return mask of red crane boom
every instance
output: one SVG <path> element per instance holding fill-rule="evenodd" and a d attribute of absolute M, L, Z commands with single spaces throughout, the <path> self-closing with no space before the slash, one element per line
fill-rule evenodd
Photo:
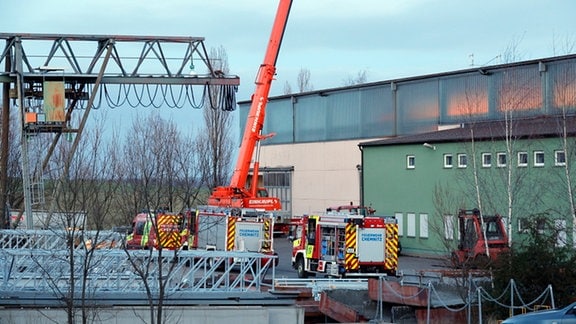
<path fill-rule="evenodd" d="M 213 206 L 234 207 L 262 208 L 268 210 L 281 210 L 280 199 L 273 197 L 268 197 L 266 189 L 258 188 L 259 148 L 260 141 L 274 134 L 262 135 L 264 121 L 267 103 L 272 81 L 276 71 L 276 62 L 290 11 L 292 0 L 280 0 L 263 63 L 260 67 L 255 82 L 256 86 L 248 115 L 235 169 L 230 182 L 229 186 L 222 186 L 215 188 L 208 200 L 208 204 Z M 245 187 L 255 149 L 256 153 L 253 165 L 253 179 L 250 188 Z"/>

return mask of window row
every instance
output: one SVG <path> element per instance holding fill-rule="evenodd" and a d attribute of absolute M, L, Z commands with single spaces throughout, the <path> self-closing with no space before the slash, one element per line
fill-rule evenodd
<path fill-rule="evenodd" d="M 419 238 L 429 238 L 428 221 L 428 214 L 424 213 L 419 214 L 417 218 L 417 213 L 406 213 L 406 219 L 404 219 L 404 214 L 398 212 L 394 214 L 397 221 L 399 236 L 401 237 L 405 236 L 414 238 L 417 237 L 416 229 L 417 229 L 416 223 L 419 223 L 418 230 L 419 228 L 418 235 Z M 404 232 L 406 229 L 406 233 Z"/>
<path fill-rule="evenodd" d="M 396 212 L 395 217 L 397 221 L 399 237 L 416 238 L 429 238 L 429 216 L 426 212 L 418 214 L 411 212 L 406 213 L 404 218 L 404 213 L 400 212 Z M 457 216 L 451 215 L 443 215 L 444 231 L 444 239 L 449 240 L 458 240 L 460 235 L 457 223 Z M 539 232 L 544 232 L 547 223 L 542 219 L 536 220 L 535 224 L 530 223 L 534 221 L 526 218 L 518 218 L 518 232 L 526 233 L 528 228 L 535 226 Z M 566 246 L 566 221 L 562 219 L 553 220 L 554 228 L 558 231 L 557 246 Z M 507 229 L 507 218 L 503 218 L 505 225 Z"/>
<path fill-rule="evenodd" d="M 495 153 L 495 161 L 493 161 L 493 154 L 489 152 L 481 153 L 481 166 L 484 168 L 489 168 L 494 165 L 501 168 L 507 166 L 508 162 L 508 157 L 506 152 L 499 152 Z M 467 168 L 468 164 L 467 154 L 461 153 L 454 155 L 450 153 L 445 153 L 443 157 L 444 168 L 452 168 L 455 166 L 459 168 Z M 545 153 L 541 150 L 533 151 L 533 167 L 545 167 Z M 554 166 L 566 166 L 566 155 L 564 150 L 554 150 Z M 517 152 L 517 158 L 516 163 L 518 167 L 527 167 L 529 163 L 529 153 L 525 151 Z M 415 155 L 406 155 L 406 165 L 407 169 L 415 169 L 416 165 Z"/>

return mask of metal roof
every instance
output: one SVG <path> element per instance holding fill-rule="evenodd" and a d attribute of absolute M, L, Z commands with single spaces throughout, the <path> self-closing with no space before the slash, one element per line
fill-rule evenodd
<path fill-rule="evenodd" d="M 421 143 L 425 142 L 430 143 L 443 143 L 469 141 L 473 137 L 475 141 L 480 141 L 504 139 L 506 136 L 506 120 L 499 120 L 495 121 L 490 121 L 469 123 L 465 123 L 450 129 L 405 136 L 391 138 L 359 143 L 359 147 L 373 146 L 396 145 Z M 566 116 L 565 124 L 561 116 L 541 116 L 532 118 L 514 119 L 508 121 L 511 135 L 514 139 L 529 139 L 553 137 L 559 137 L 563 132 L 563 126 L 566 125 L 567 136 L 576 136 L 576 115 Z"/>
<path fill-rule="evenodd" d="M 333 92 L 344 91 L 354 89 L 366 88 L 385 85 L 398 84 L 402 83 L 450 76 L 469 74 L 467 73 L 477 72 L 483 75 L 489 75 L 495 71 L 510 68 L 526 66 L 541 63 L 549 63 L 559 61 L 568 60 L 576 58 L 576 54 L 568 54 L 570 55 L 555 56 L 543 58 L 527 60 L 523 61 L 486 66 L 478 66 L 465 69 L 441 72 L 422 75 L 391 79 L 352 85 L 339 87 L 321 89 L 297 93 L 286 94 L 270 97 L 269 100 L 280 100 L 295 97 L 318 95 L 324 96 Z M 246 100 L 237 102 L 240 105 L 250 104 L 251 100 Z"/>

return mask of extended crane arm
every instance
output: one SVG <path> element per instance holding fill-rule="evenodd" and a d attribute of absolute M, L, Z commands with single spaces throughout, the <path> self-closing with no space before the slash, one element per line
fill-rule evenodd
<path fill-rule="evenodd" d="M 276 70 L 276 63 L 289 14 L 292 0 L 280 0 L 267 49 L 263 63 L 260 67 L 255 81 L 256 87 L 253 96 L 239 152 L 237 163 L 229 186 L 241 190 L 245 189 L 252 158 L 257 144 L 263 137 L 261 133 L 262 132 L 268 98 L 271 86 Z"/>
<path fill-rule="evenodd" d="M 213 206 L 258 208 L 268 210 L 278 210 L 282 208 L 280 200 L 275 197 L 269 197 L 265 194 L 260 193 L 257 185 L 259 164 L 257 153 L 253 166 L 253 180 L 249 191 L 246 187 L 247 180 L 255 150 L 259 147 L 260 141 L 269 135 L 262 135 L 266 107 L 271 86 L 276 70 L 276 63 L 289 14 L 292 0 L 280 0 L 264 60 L 258 71 L 255 82 L 256 86 L 247 119 L 236 165 L 229 186 L 216 187 L 208 199 L 208 204 Z"/>

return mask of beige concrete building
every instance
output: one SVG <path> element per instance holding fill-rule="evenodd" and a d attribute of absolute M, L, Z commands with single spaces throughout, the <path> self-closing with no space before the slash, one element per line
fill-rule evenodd
<path fill-rule="evenodd" d="M 360 153 L 357 140 L 345 141 L 310 143 L 302 143 L 290 145 L 275 145 L 263 146 L 261 152 L 261 167 L 274 168 L 280 166 L 293 167 L 292 179 L 292 215 L 299 215 L 315 213 L 323 211 L 329 206 L 343 205 L 351 203 L 359 204 L 360 195 L 359 191 L 360 185 L 360 176 L 358 167 L 360 163 Z"/>

